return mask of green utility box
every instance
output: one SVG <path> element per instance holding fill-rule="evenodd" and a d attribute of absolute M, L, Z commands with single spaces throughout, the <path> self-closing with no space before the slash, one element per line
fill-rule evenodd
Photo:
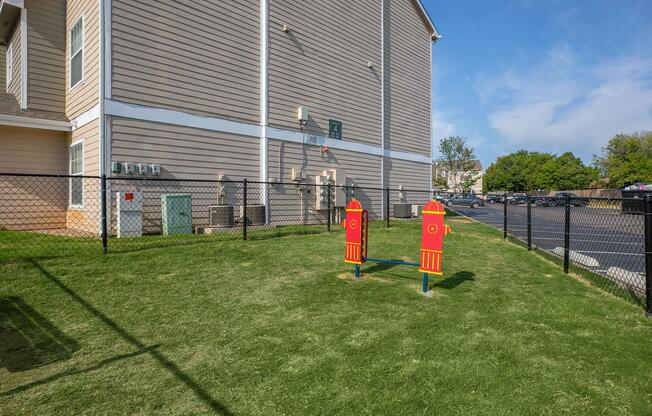
<path fill-rule="evenodd" d="M 191 196 L 186 194 L 169 194 L 165 195 L 161 195 L 162 223 L 163 234 L 167 235 L 188 234 L 192 234 L 192 207 Z"/>

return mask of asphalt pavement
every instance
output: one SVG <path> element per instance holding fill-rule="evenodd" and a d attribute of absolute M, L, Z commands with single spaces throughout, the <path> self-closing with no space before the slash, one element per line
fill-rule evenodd
<path fill-rule="evenodd" d="M 622 214 L 619 208 L 611 207 L 591 206 L 587 207 L 571 207 L 570 242 L 570 256 L 571 262 L 608 278 L 636 292 L 644 292 L 645 284 L 644 232 L 642 215 Z M 559 256 L 563 256 L 565 207 L 546 207 L 532 205 L 532 244 L 538 248 Z M 465 207 L 450 207 L 457 213 L 503 230 L 503 204 L 487 204 L 487 206 L 476 209 Z M 523 205 L 508 205 L 508 234 L 527 242 L 527 207 Z"/>

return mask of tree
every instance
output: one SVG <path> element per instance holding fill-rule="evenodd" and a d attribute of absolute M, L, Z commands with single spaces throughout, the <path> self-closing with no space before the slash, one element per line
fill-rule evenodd
<path fill-rule="evenodd" d="M 590 184 L 598 179 L 598 173 L 596 169 L 584 165 L 581 160 L 569 152 L 558 156 L 553 154 L 521 150 L 498 158 L 487 170 L 484 177 L 487 191 L 509 191 L 564 190 L 583 189 L 588 188 Z"/>
<path fill-rule="evenodd" d="M 472 148 L 468 147 L 466 143 L 466 138 L 459 136 L 449 136 L 441 140 L 438 147 L 440 155 L 436 162 L 436 166 L 447 179 L 447 184 L 449 188 L 456 190 L 460 190 L 468 188 L 476 182 L 478 178 L 478 172 L 475 171 L 474 153 Z"/>
<path fill-rule="evenodd" d="M 621 188 L 637 182 L 652 183 L 652 132 L 646 131 L 632 134 L 620 134 L 613 136 L 602 150 L 602 156 L 594 156 L 594 164 L 606 180 L 608 186 L 616 188 Z"/>

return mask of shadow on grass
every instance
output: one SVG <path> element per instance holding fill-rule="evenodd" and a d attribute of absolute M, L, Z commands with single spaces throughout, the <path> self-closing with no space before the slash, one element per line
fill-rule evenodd
<path fill-rule="evenodd" d="M 13 297 L 0 298 L 0 367 L 4 367 L 10 372 L 19 372 L 35 368 L 70 358 L 75 351 L 80 350 L 77 342 L 64 334 L 43 316 L 24 302 L 20 297 Z"/>
<path fill-rule="evenodd" d="M 0 393 L 0 397 L 10 396 L 39 386 L 51 383 L 69 376 L 95 371 L 115 362 L 148 353 L 152 350 L 158 348 L 160 345 L 154 345 L 144 349 L 125 354 L 115 356 L 101 361 L 96 364 L 80 369 L 70 369 L 50 376 L 43 379 L 28 383 L 7 391 Z"/>
<path fill-rule="evenodd" d="M 30 260 L 30 262 L 41 274 L 69 296 L 73 300 L 102 322 L 124 340 L 136 348 L 138 350 L 133 354 L 146 353 L 156 360 L 161 367 L 172 374 L 195 394 L 195 396 L 212 409 L 216 413 L 224 415 L 232 415 L 233 413 L 223 404 L 214 398 L 200 385 L 188 375 L 185 373 L 172 361 L 155 348 L 146 346 L 134 336 L 83 298 L 35 261 Z"/>
<path fill-rule="evenodd" d="M 475 281 L 474 276 L 476 275 L 472 272 L 464 271 L 460 271 L 442 280 L 438 281 L 431 285 L 431 289 L 432 288 L 453 289 L 465 282 L 470 281 Z"/>

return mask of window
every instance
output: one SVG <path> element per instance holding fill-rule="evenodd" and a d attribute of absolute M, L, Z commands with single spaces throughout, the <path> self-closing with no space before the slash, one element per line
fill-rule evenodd
<path fill-rule="evenodd" d="M 72 89 L 83 81 L 83 48 L 84 44 L 83 33 L 83 17 L 80 17 L 72 27 L 70 31 L 70 89 Z"/>
<path fill-rule="evenodd" d="M 83 142 L 79 142 L 77 143 L 73 143 L 70 148 L 70 175 L 77 175 L 81 176 L 83 173 Z M 70 205 L 78 207 L 83 205 L 83 178 L 79 177 L 80 178 L 70 178 Z"/>
<path fill-rule="evenodd" d="M 11 45 L 7 47 L 6 54 L 6 89 L 7 91 L 12 80 L 13 74 L 13 45 Z"/>

